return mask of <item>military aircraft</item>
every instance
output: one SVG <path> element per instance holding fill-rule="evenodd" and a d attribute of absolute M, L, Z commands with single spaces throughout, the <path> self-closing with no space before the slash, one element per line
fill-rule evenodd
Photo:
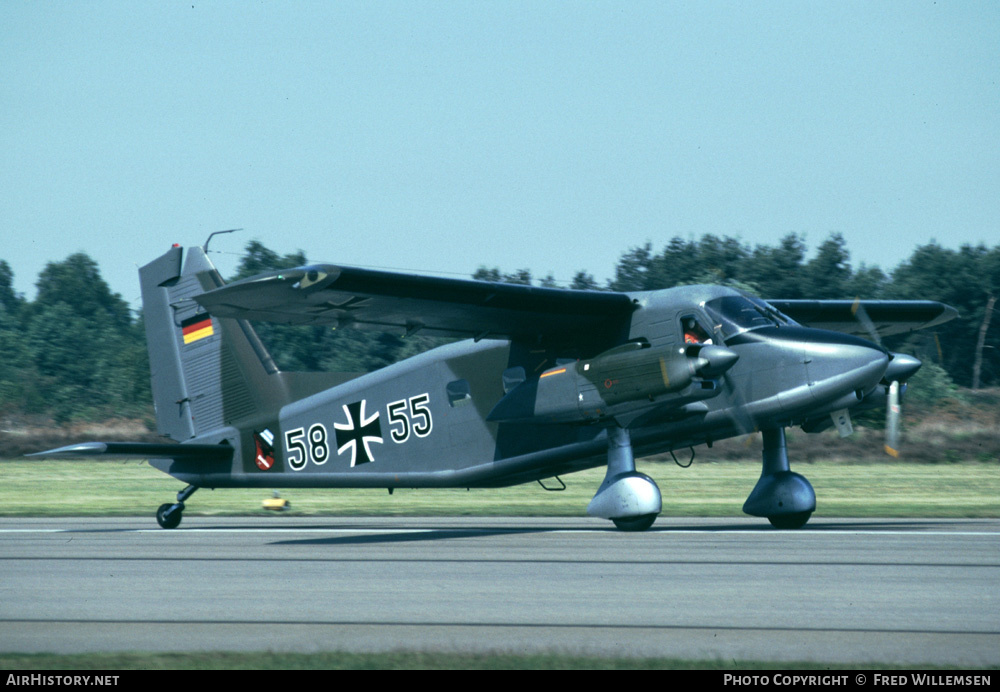
<path fill-rule="evenodd" d="M 635 457 L 705 444 L 757 430 L 763 434 L 763 471 L 742 509 L 781 528 L 801 528 L 815 509 L 815 491 L 802 475 L 790 471 L 784 429 L 795 424 L 813 432 L 835 425 L 846 434 L 852 412 L 882 404 L 898 411 L 898 395 L 921 362 L 866 339 L 939 325 L 956 316 L 954 308 L 931 301 L 763 301 L 727 287 L 702 285 L 636 293 L 565 290 L 432 277 L 322 264 L 271 272 L 226 285 L 201 247 L 174 247 L 139 270 L 158 430 L 172 443 L 84 443 L 41 453 L 48 457 L 139 457 L 188 485 L 155 513 L 161 528 L 177 528 L 187 501 L 198 488 L 356 488 L 499 487 L 539 481 L 606 464 L 606 476 L 586 510 L 626 531 L 646 530 L 663 508 L 655 481 L 636 469 Z M 249 323 L 256 320 L 430 334 L 461 339 L 369 374 L 281 372 Z"/>

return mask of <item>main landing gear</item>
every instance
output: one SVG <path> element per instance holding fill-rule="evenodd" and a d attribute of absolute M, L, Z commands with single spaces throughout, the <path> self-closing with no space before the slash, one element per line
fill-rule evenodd
<path fill-rule="evenodd" d="M 647 476 L 636 471 L 630 436 L 627 429 L 616 426 L 608 429 L 608 464 L 605 479 L 586 509 L 589 515 L 612 520 L 618 529 L 625 531 L 643 531 L 651 527 L 662 508 L 661 494 L 655 482 Z"/>
<path fill-rule="evenodd" d="M 177 503 L 166 503 L 160 506 L 156 513 L 157 522 L 163 529 L 172 529 L 177 527 L 181 522 L 184 503 L 198 488 L 193 485 L 189 485 L 177 494 Z"/>
<path fill-rule="evenodd" d="M 797 529 L 805 525 L 816 507 L 815 492 L 807 479 L 799 474 L 790 471 L 784 428 L 763 429 L 763 464 L 760 478 L 743 506 L 743 511 L 753 516 L 766 517 L 776 529 Z"/>

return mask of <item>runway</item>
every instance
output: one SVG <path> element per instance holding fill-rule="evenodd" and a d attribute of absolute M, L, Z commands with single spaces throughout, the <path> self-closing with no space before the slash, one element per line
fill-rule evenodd
<path fill-rule="evenodd" d="M 0 519 L 0 652 L 31 652 L 260 650 L 302 652 L 420 650 L 589 653 L 595 655 L 843 663 L 951 664 L 974 668 L 1000 664 L 1000 520 L 858 520 L 814 518 L 804 530 L 783 533 L 756 519 L 659 519 L 652 530 L 639 534 L 620 533 L 603 520 L 535 518 L 294 518 L 277 515 L 260 518 L 210 518 L 190 516 L 173 532 L 157 528 L 152 518 L 76 519 Z"/>

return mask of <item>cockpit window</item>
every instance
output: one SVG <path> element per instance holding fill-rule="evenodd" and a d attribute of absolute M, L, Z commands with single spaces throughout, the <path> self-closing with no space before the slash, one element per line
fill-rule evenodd
<path fill-rule="evenodd" d="M 696 316 L 692 315 L 686 315 L 681 318 L 681 323 L 685 345 L 699 343 L 711 344 L 712 341 L 707 331 L 698 322 Z"/>
<path fill-rule="evenodd" d="M 766 315 L 772 318 L 780 326 L 799 326 L 797 322 L 777 309 L 769 303 L 759 298 L 752 297 L 747 298 Z"/>
<path fill-rule="evenodd" d="M 705 303 L 705 310 L 721 331 L 724 338 L 746 331 L 763 327 L 795 325 L 794 321 L 761 299 L 739 296 L 728 296 L 714 299 Z"/>

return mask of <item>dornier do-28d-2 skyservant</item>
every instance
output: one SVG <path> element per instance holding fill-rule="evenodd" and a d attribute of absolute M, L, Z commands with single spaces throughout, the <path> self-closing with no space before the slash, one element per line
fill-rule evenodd
<path fill-rule="evenodd" d="M 607 464 L 606 476 L 586 510 L 626 530 L 647 530 L 661 510 L 661 494 L 653 480 L 636 469 L 635 456 L 691 447 L 758 430 L 763 434 L 763 469 L 742 510 L 782 528 L 802 527 L 815 509 L 815 493 L 806 478 L 790 470 L 783 429 L 796 424 L 811 433 L 834 425 L 848 433 L 851 412 L 882 405 L 898 413 L 898 397 L 921 362 L 910 356 L 889 352 L 876 342 L 882 336 L 938 325 L 956 316 L 953 308 L 931 301 L 762 301 L 726 287 L 701 285 L 638 293 L 567 290 L 430 277 L 322 264 L 271 272 L 226 285 L 201 248 L 174 247 L 139 270 L 158 430 L 174 443 L 152 444 L 91 442 L 41 453 L 49 457 L 112 456 L 147 459 L 157 468 L 187 484 L 174 502 L 163 504 L 155 515 L 164 529 L 179 525 L 185 504 L 197 488 L 387 488 L 500 487 L 530 482 Z M 461 339 L 369 374 L 280 372 L 251 326 L 254 321 L 360 327 L 406 334 L 423 333 Z M 888 449 L 895 448 L 895 415 L 890 415 Z"/>

